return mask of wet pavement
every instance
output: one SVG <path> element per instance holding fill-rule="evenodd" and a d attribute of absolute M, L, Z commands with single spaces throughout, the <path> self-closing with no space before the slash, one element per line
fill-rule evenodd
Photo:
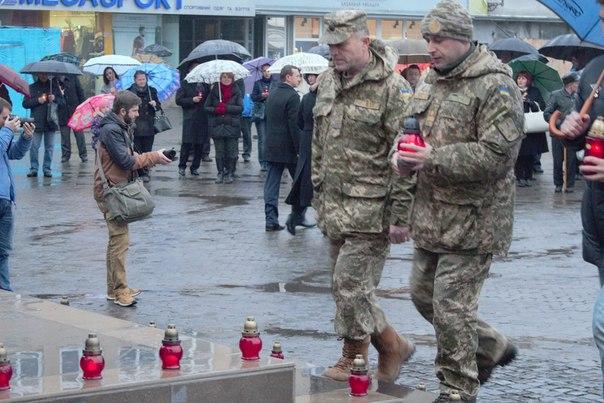
<path fill-rule="evenodd" d="M 304 229 L 293 238 L 287 232 L 269 233 L 264 232 L 263 181 L 257 162 L 237 164 L 239 179 L 231 185 L 214 185 L 215 164 L 203 163 L 200 177 L 178 177 L 176 164 L 154 168 L 149 188 L 157 205 L 152 218 L 130 225 L 130 249 L 127 268 L 130 286 L 145 289 L 135 308 L 121 308 L 105 300 L 105 269 L 106 227 L 92 197 L 92 161 L 82 164 L 75 154 L 69 164 L 60 164 L 60 144 L 56 140 L 52 178 L 25 178 L 29 160 L 14 161 L 17 185 L 16 227 L 12 260 L 12 281 L 16 292 L 55 300 L 67 294 L 72 306 L 143 324 L 154 321 L 161 327 L 171 322 L 187 333 L 235 347 L 246 315 L 256 315 L 266 344 L 279 338 L 287 356 L 319 366 L 330 365 L 338 356 L 340 344 L 333 331 L 334 304 L 329 292 L 330 279 L 327 244 L 317 229 Z M 518 189 L 514 240 L 509 256 L 496 261 L 481 294 L 480 316 L 509 336 L 522 349 L 518 360 L 508 367 L 496 370 L 491 381 L 480 390 L 480 401 L 491 402 L 581 402 L 602 401 L 602 383 L 598 354 L 591 337 L 591 314 L 598 288 L 597 270 L 581 260 L 580 203 L 583 181 L 574 194 L 553 194 L 550 153 L 543 156 L 545 175 L 539 175 L 531 188 Z M 393 246 L 380 285 L 380 302 L 393 325 L 418 345 L 418 351 L 396 382 L 410 386 L 425 383 L 430 391 L 438 388 L 434 372 L 435 341 L 432 327 L 418 315 L 409 299 L 411 244 Z M 156 136 L 156 147 L 179 148 L 179 128 Z M 290 206 L 281 203 L 281 222 L 285 221 Z M 289 178 L 283 180 L 282 200 L 289 189 Z M 173 122 L 179 121 L 179 110 L 169 110 Z M 376 354 L 371 351 L 370 359 L 375 366 Z"/>

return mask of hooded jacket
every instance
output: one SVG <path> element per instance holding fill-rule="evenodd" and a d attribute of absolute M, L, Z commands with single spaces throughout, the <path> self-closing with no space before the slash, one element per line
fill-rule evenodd
<path fill-rule="evenodd" d="M 388 154 L 400 127 L 403 112 L 412 92 L 407 82 L 390 67 L 384 45 L 378 41 L 373 41 L 370 46 L 370 61 L 362 71 L 348 80 L 333 67 L 322 73 L 314 109 L 314 136 L 312 140 L 312 180 L 315 193 L 313 203 L 318 215 L 318 226 L 329 238 L 336 239 L 351 233 L 386 234 L 390 224 L 396 224 L 396 217 L 405 215 L 399 209 L 403 201 L 410 199 L 410 195 L 396 183 L 392 181 L 393 174 L 389 166 Z"/>
<path fill-rule="evenodd" d="M 101 164 L 108 183 L 109 187 L 128 181 L 137 176 L 136 170 L 153 166 L 160 161 L 160 157 L 155 151 L 139 154 L 133 151 L 132 144 L 132 139 L 134 127 L 127 124 L 113 112 L 109 112 L 106 116 L 102 118 L 100 125 L 100 136 L 97 151 L 99 158 L 97 158 L 95 163 L 94 184 L 94 197 L 97 202 L 103 202 L 103 184 L 99 172 L 99 163 Z"/>
<path fill-rule="evenodd" d="M 433 147 L 423 169 L 406 183 L 416 181 L 415 195 L 410 217 L 410 225 L 416 246 L 438 253 L 506 253 L 511 241 L 515 190 L 514 185 L 513 168 L 523 135 L 523 111 L 520 93 L 511 76 L 511 70 L 482 45 L 474 48 L 464 61 L 443 76 L 431 69 L 423 82 L 417 89 L 405 113 L 408 116 L 416 116 L 426 142 Z"/>

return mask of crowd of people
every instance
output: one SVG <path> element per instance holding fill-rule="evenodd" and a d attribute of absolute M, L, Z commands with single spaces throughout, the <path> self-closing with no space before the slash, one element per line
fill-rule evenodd
<path fill-rule="evenodd" d="M 442 0 L 422 19 L 421 28 L 433 66 L 422 76 L 419 66 L 409 66 L 402 75 L 395 72 L 381 40 L 370 39 L 365 12 L 344 9 L 325 16 L 328 28 L 319 40 L 330 47 L 331 67 L 319 74 L 306 74 L 294 65 L 283 66 L 276 84 L 271 78 L 268 65 L 262 66 L 263 75 L 246 96 L 242 83 L 226 70 L 214 85 L 183 83 L 175 98 L 183 110 L 183 126 L 178 175 L 185 176 L 188 162 L 190 175 L 198 176 L 201 161 L 210 162 L 210 138 L 214 145 L 218 185 L 235 181 L 239 138 L 244 137 L 243 161 L 248 162 L 252 154 L 251 125 L 255 123 L 258 136 L 258 161 L 265 172 L 264 196 L 266 231 L 286 230 L 295 235 L 297 226 L 315 226 L 304 215 L 311 203 L 317 214 L 317 225 L 329 243 L 332 268 L 332 294 L 336 305 L 335 330 L 343 344 L 340 358 L 323 375 L 338 381 L 348 380 L 356 355 L 367 357 L 370 344 L 378 351 L 377 380 L 392 383 L 415 350 L 412 342 L 395 331 L 377 301 L 376 292 L 391 245 L 414 240 L 414 249 L 410 284 L 412 301 L 418 312 L 435 327 L 437 350 L 435 364 L 441 390 L 436 402 L 475 401 L 481 384 L 489 381 L 495 368 L 509 365 L 519 353 L 513 342 L 477 316 L 479 293 L 488 275 L 493 256 L 507 253 L 512 239 L 514 186 L 527 187 L 538 167 L 539 155 L 548 151 L 546 133 L 524 133 L 524 113 L 545 109 L 545 120 L 558 111 L 560 137 L 553 143 L 555 192 L 562 192 L 562 173 L 567 172 L 566 191 L 572 191 L 577 164 L 576 151 L 583 149 L 586 132 L 599 114 L 604 115 L 604 102 L 597 100 L 586 116 L 576 112 L 590 96 L 592 86 L 604 67 L 604 55 L 590 61 L 580 77 L 574 72 L 563 77 L 564 88 L 550 96 L 547 106 L 527 71 L 512 75 L 510 69 L 483 45 L 473 42 L 473 21 L 467 10 L 456 1 Z M 93 193 L 108 227 L 107 272 L 107 298 L 124 307 L 134 305 L 141 290 L 128 286 L 125 263 L 128 246 L 128 220 L 116 220 L 115 209 L 108 198 L 108 190 L 118 188 L 135 176 L 149 182 L 149 169 L 158 164 L 169 164 L 172 160 L 163 150 L 153 151 L 154 117 L 161 107 L 156 89 L 148 85 L 145 72 L 136 71 L 133 85 L 126 91 L 115 90 L 116 71 L 106 68 L 102 92 L 115 94 L 113 105 L 99 107 L 93 122 L 93 147 L 97 153 Z M 38 149 L 43 139 L 46 147 L 42 173 L 50 177 L 53 135 L 61 129 L 63 162 L 70 159 L 69 137 L 61 112 L 68 114 L 80 98 L 76 80 L 39 74 L 23 105 L 31 110 L 36 124 L 25 123 L 18 141 L 11 141 L 21 122 L 10 116 L 11 104 L 0 99 L 0 230 L 0 288 L 11 290 L 8 272 L 14 182 L 8 160 L 22 157 L 30 146 L 31 178 L 38 175 Z M 584 259 L 599 268 L 600 283 L 604 285 L 604 189 L 604 159 L 587 156 L 579 169 L 588 183 L 582 204 Z M 281 177 L 287 169 L 294 184 L 285 201 L 293 207 L 284 227 L 279 222 L 278 205 Z M 594 309 L 594 337 L 604 363 L 604 287 Z M 406 119 L 418 125 L 426 145 L 406 144 L 401 128 Z M 296 90 L 304 78 L 311 89 L 302 99 Z M 74 133 L 82 162 L 88 156 Z M 144 194 L 135 202 L 145 204 Z"/>

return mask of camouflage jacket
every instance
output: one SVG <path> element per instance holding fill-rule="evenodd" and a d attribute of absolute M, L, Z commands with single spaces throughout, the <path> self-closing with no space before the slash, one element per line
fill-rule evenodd
<path fill-rule="evenodd" d="M 407 116 L 416 115 L 426 142 L 433 147 L 423 169 L 411 178 L 403 180 L 409 187 L 415 181 L 413 206 L 409 217 L 413 238 L 418 247 L 437 252 L 506 254 L 511 242 L 515 191 L 513 168 L 523 135 L 523 111 L 520 93 L 511 76 L 511 70 L 483 46 L 478 46 L 460 65 L 444 76 L 430 69 L 423 85 L 418 88 L 405 112 Z"/>
<path fill-rule="evenodd" d="M 386 49 L 380 41 L 373 41 L 370 47 L 371 54 L 370 61 L 363 71 L 349 80 L 343 80 L 342 75 L 333 69 L 329 69 L 321 75 L 316 102 L 313 112 L 315 118 L 312 154 L 312 181 L 315 192 L 313 203 L 318 215 L 318 226 L 328 237 L 337 238 L 348 233 L 386 233 L 390 224 L 397 224 L 396 219 L 391 222 L 391 210 L 394 218 L 404 216 L 403 208 L 408 207 L 411 196 L 394 177 L 389 167 L 388 154 L 399 129 L 402 119 L 402 113 L 412 93 L 409 84 L 388 65 Z"/>

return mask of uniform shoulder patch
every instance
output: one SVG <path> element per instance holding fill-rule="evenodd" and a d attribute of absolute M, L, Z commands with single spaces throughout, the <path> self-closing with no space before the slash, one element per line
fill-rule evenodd
<path fill-rule="evenodd" d="M 499 94 L 500 95 L 507 96 L 511 96 L 511 92 L 509 87 L 506 85 L 500 85 L 497 90 L 497 91 Z"/>

